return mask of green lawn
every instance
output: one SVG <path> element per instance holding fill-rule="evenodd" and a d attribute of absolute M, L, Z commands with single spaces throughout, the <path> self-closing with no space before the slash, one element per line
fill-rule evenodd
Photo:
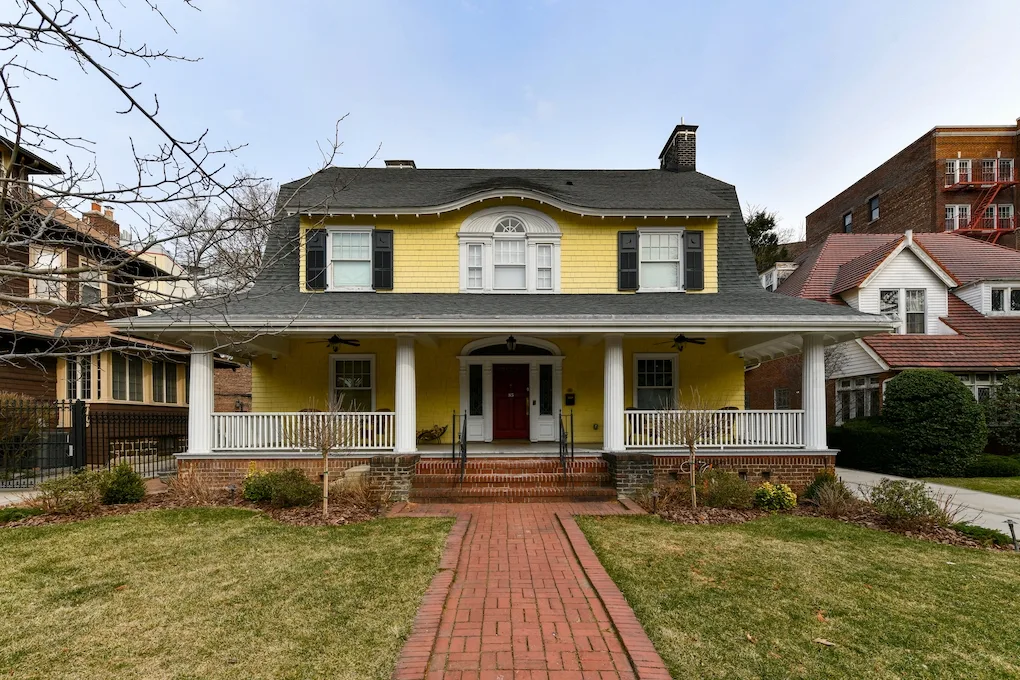
<path fill-rule="evenodd" d="M 820 518 L 775 516 L 740 525 L 679 526 L 651 517 L 577 518 L 612 579 L 618 584 L 674 676 L 678 678 L 963 678 L 970 680 L 1020 677 L 1020 555 L 949 547 Z M 833 642 L 832 648 L 815 642 L 816 638 Z"/>
<path fill-rule="evenodd" d="M 1020 498 L 1020 477 L 1006 477 L 1002 478 L 988 477 L 979 477 L 975 478 L 930 478 L 925 481 L 959 487 L 1011 497 Z"/>
<path fill-rule="evenodd" d="M 0 677 L 35 678 L 337 678 L 389 678 L 418 605 L 436 569 L 451 520 L 385 519 L 343 527 L 297 527 L 280 524 L 260 513 L 238 509 L 222 508 L 154 511 L 41 528 L 0 529 Z"/>

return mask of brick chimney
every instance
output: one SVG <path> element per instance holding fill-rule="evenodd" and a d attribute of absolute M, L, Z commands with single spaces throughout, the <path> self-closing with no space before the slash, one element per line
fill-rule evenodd
<path fill-rule="evenodd" d="M 114 212 L 112 208 L 104 208 L 98 203 L 92 202 L 90 210 L 83 213 L 82 219 L 89 225 L 107 236 L 110 242 L 115 244 L 119 244 L 120 236 L 120 230 L 119 225 L 113 218 Z"/>
<path fill-rule="evenodd" d="M 682 121 L 674 130 L 659 156 L 660 164 L 660 169 L 674 172 L 691 171 L 696 170 L 696 135 L 697 125 L 689 125 Z"/>

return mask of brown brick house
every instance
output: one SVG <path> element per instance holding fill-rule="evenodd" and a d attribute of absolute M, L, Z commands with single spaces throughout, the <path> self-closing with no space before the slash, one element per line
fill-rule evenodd
<path fill-rule="evenodd" d="M 916 233 L 954 231 L 1017 248 L 1018 176 L 1017 160 L 1020 156 L 1020 122 L 1014 124 L 994 126 L 939 126 L 932 129 L 807 216 L 806 227 L 806 245 L 810 248 L 823 242 L 829 235 L 839 233 L 870 234 L 901 234 L 910 229 Z"/>

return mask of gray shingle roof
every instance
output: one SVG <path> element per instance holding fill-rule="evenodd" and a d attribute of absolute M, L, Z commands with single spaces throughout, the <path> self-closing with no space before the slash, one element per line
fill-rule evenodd
<path fill-rule="evenodd" d="M 671 172 L 656 170 L 546 170 L 524 169 L 412 169 L 376 168 L 328 168 L 308 177 L 281 186 L 281 196 L 290 208 L 301 210 L 386 209 L 421 208 L 445 205 L 483 192 L 516 189 L 537 192 L 581 208 L 604 210 L 724 212 L 733 208 L 712 191 L 719 182 L 697 172 Z"/>
<path fill-rule="evenodd" d="M 688 316 L 691 320 L 727 317 L 858 317 L 865 323 L 876 319 L 853 310 L 767 292 L 760 286 L 735 187 L 697 172 L 635 171 L 331 169 L 281 187 L 281 204 L 289 195 L 288 210 L 298 204 L 337 208 L 381 208 L 445 203 L 485 187 L 532 188 L 581 206 L 635 209 L 712 209 L 731 214 L 719 219 L 718 262 L 718 294 L 659 293 L 630 295 L 612 294 L 572 294 L 550 295 L 519 294 L 311 293 L 299 292 L 298 215 L 283 218 L 275 225 L 265 249 L 270 264 L 248 294 L 210 310 L 179 308 L 162 313 L 171 319 L 200 318 L 227 323 L 231 318 L 304 319 L 375 319 L 559 317 L 620 318 L 630 316 Z M 333 196 L 338 179 L 354 179 Z M 160 317 L 154 314 L 146 323 L 158 322 Z"/>

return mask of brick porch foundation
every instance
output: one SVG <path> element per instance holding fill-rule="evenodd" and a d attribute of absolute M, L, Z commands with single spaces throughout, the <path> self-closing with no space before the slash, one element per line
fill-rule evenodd
<path fill-rule="evenodd" d="M 713 468 L 735 473 L 739 475 L 751 484 L 756 486 L 766 481 L 786 484 L 798 493 L 813 481 L 818 472 L 825 469 L 835 470 L 835 454 L 820 453 L 801 455 L 786 454 L 778 455 L 713 455 L 697 456 L 698 463 L 710 463 Z M 654 460 L 654 474 L 656 484 L 667 484 L 685 476 L 681 469 L 681 465 L 688 460 L 687 456 L 663 456 L 655 455 Z"/>
<path fill-rule="evenodd" d="M 267 471 L 279 471 L 297 468 L 305 472 L 311 480 L 319 481 L 322 468 L 321 458 L 287 458 L 265 459 L 229 458 L 210 459 L 177 459 L 178 475 L 183 478 L 191 476 L 196 476 L 209 483 L 217 486 L 240 485 L 249 471 L 249 463 L 254 462 L 258 470 Z M 330 460 L 330 475 L 338 477 L 340 473 L 349 468 L 370 463 L 370 458 L 339 458 Z"/>

